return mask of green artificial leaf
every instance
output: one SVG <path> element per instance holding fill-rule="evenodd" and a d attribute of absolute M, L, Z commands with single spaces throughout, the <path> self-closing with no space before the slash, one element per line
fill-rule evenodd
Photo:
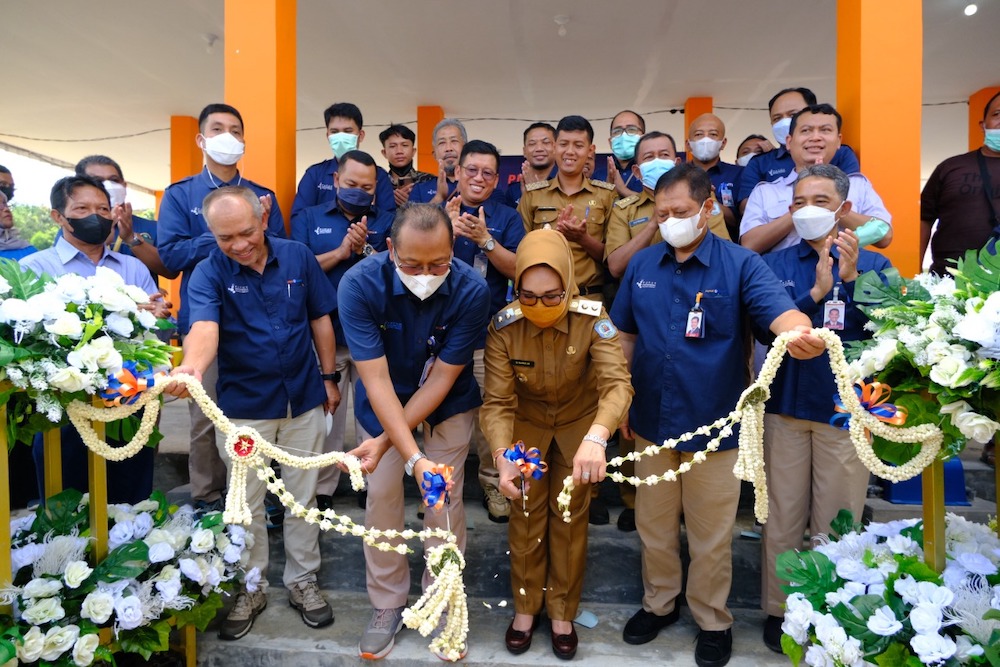
<path fill-rule="evenodd" d="M 796 642 L 790 635 L 782 634 L 781 639 L 781 645 L 783 653 L 788 656 L 794 667 L 798 667 L 800 665 L 804 652 L 803 647 Z"/>
<path fill-rule="evenodd" d="M 224 528 L 225 526 L 223 522 L 223 513 L 215 511 L 217 512 L 211 512 L 204 515 L 200 518 L 198 522 L 201 528 L 206 529 Z M 217 530 L 215 534 L 219 534 Z"/>
<path fill-rule="evenodd" d="M 902 644 L 898 642 L 894 642 L 888 646 L 884 652 L 875 657 L 875 662 L 881 667 L 904 667 L 911 654 L 907 648 Z"/>
<path fill-rule="evenodd" d="M 81 509 L 81 505 L 83 494 L 75 489 L 67 489 L 48 499 L 43 507 L 37 511 L 35 520 L 32 525 L 31 530 L 40 536 L 51 532 L 57 535 L 70 535 L 75 528 L 82 528 L 89 519 L 86 507 Z"/>
<path fill-rule="evenodd" d="M 44 291 L 46 283 L 52 282 L 52 278 L 46 274 L 38 275 L 31 270 L 23 267 L 15 260 L 3 258 L 0 261 L 0 276 L 10 284 L 11 288 L 8 298 L 13 298 L 25 300 Z"/>
<path fill-rule="evenodd" d="M 5 664 L 16 657 L 16 647 L 12 642 L 6 639 L 0 639 L 0 664 Z"/>
<path fill-rule="evenodd" d="M 33 356 L 32 352 L 25 347 L 17 346 L 5 339 L 0 339 L 0 366 L 6 366 L 13 362 L 29 358 Z"/>
<path fill-rule="evenodd" d="M 831 613 L 848 635 L 861 641 L 866 651 L 866 655 L 876 655 L 882 652 L 890 642 L 890 638 L 881 636 L 868 629 L 867 621 L 874 613 L 878 609 L 885 605 L 883 597 L 875 595 L 861 595 L 853 598 L 850 605 L 839 603 L 829 611 Z"/>
<path fill-rule="evenodd" d="M 904 464 L 918 454 L 922 447 L 921 443 L 899 443 L 886 440 L 876 435 L 873 440 L 873 450 L 880 459 L 888 463 L 899 466 Z"/>
<path fill-rule="evenodd" d="M 822 553 L 815 551 L 798 552 L 793 550 L 780 554 L 777 559 L 776 573 L 779 578 L 791 583 L 781 588 L 787 593 L 801 592 L 817 610 L 825 605 L 825 597 L 827 593 L 835 591 L 841 586 L 834 564 Z"/>
<path fill-rule="evenodd" d="M 160 527 L 169 520 L 171 516 L 170 509 L 170 505 L 164 492 L 160 490 L 154 490 L 150 496 L 150 500 L 154 501 L 158 504 L 158 508 L 152 514 L 155 526 Z"/>
<path fill-rule="evenodd" d="M 96 581 L 104 581 L 111 582 L 138 577 L 145 571 L 149 564 L 148 559 L 148 545 L 141 540 L 124 544 L 111 551 L 105 559 L 94 568 L 94 573 L 90 576 Z"/>
<path fill-rule="evenodd" d="M 846 509 L 841 509 L 835 518 L 831 521 L 830 526 L 833 536 L 839 538 L 845 535 L 861 528 L 861 525 L 856 525 L 851 511 Z"/>
<path fill-rule="evenodd" d="M 908 537 L 923 548 L 924 542 L 923 522 L 921 521 L 914 525 L 900 531 L 900 535 Z M 913 558 L 920 563 L 924 563 L 920 559 Z"/>
<path fill-rule="evenodd" d="M 208 625 L 215 617 L 219 609 L 223 607 L 222 596 L 218 593 L 213 591 L 200 602 L 189 609 L 172 612 L 177 620 L 177 627 L 180 628 L 186 625 L 192 624 L 197 628 L 199 632 L 204 632 Z"/>
<path fill-rule="evenodd" d="M 955 277 L 957 289 L 971 294 L 980 293 L 990 293 L 1000 291 L 1000 256 L 995 252 L 990 252 L 988 245 L 979 250 L 968 250 L 964 257 L 957 259 L 957 267 L 948 269 Z"/>
<path fill-rule="evenodd" d="M 147 626 L 143 626 L 127 631 L 121 631 L 118 636 L 118 644 L 122 651 L 141 655 L 145 660 L 149 660 L 152 653 L 166 652 L 169 648 L 170 625 L 164 620 L 159 620 Z"/>
<path fill-rule="evenodd" d="M 996 609 L 990 609 L 982 616 L 983 620 L 1000 620 L 1000 610 Z"/>

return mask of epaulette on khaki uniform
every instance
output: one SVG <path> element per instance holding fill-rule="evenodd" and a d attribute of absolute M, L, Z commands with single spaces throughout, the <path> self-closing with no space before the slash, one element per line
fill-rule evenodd
<path fill-rule="evenodd" d="M 497 331 L 514 322 L 523 318 L 522 308 L 511 306 L 502 310 L 494 316 L 494 326 Z"/>
<path fill-rule="evenodd" d="M 601 180 L 594 179 L 590 179 L 590 183 L 598 187 L 603 188 L 609 190 L 615 190 L 615 186 L 608 182 Z"/>
<path fill-rule="evenodd" d="M 528 192 L 545 188 L 549 186 L 550 182 L 549 180 L 544 180 L 540 181 L 537 181 L 526 185 L 525 188 L 526 192 Z"/>
<path fill-rule="evenodd" d="M 624 209 L 633 204 L 639 200 L 639 194 L 634 194 L 627 197 L 620 199 L 615 202 L 615 206 L 621 209 Z"/>
<path fill-rule="evenodd" d="M 602 306 L 602 302 L 583 299 L 576 299 L 571 302 L 568 311 L 574 312 L 595 317 L 601 316 Z"/>

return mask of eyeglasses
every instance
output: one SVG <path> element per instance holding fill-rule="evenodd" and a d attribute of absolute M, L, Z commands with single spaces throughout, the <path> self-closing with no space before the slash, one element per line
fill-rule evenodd
<path fill-rule="evenodd" d="M 396 263 L 397 268 L 404 273 L 408 275 L 415 276 L 423 274 L 427 274 L 435 276 L 440 276 L 444 275 L 450 270 L 451 262 L 442 264 L 420 265 L 408 265 Z"/>
<path fill-rule="evenodd" d="M 558 306 L 566 296 L 566 291 L 556 294 L 550 294 L 536 295 L 529 292 L 517 291 L 517 298 L 522 305 L 531 306 L 535 305 L 540 299 L 544 306 L 549 307 Z"/>
<path fill-rule="evenodd" d="M 644 133 L 640 127 L 633 125 L 622 127 L 614 127 L 611 131 L 611 137 L 620 137 L 623 133 L 632 136 L 640 136 Z"/>
<path fill-rule="evenodd" d="M 463 169 L 469 178 L 474 178 L 480 175 L 487 181 L 491 180 L 497 176 L 497 172 L 489 169 L 481 169 L 471 166 L 462 166 Z"/>

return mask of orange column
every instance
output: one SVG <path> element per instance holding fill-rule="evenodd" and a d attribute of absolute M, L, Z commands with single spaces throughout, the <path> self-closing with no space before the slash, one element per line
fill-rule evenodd
<path fill-rule="evenodd" d="M 969 98 L 968 119 L 969 141 L 969 151 L 977 149 L 983 145 L 984 137 L 983 131 L 980 125 L 983 119 L 984 110 L 987 103 L 993 96 L 1000 92 L 1000 86 L 992 86 L 980 90 L 973 94 Z"/>
<path fill-rule="evenodd" d="M 224 100 L 239 110 L 243 118 L 247 150 L 240 167 L 245 176 L 266 187 L 273 189 L 285 218 L 286 230 L 296 185 L 296 0 L 225 0 L 225 71 Z"/>
<path fill-rule="evenodd" d="M 689 129 L 692 122 L 698 117 L 703 114 L 713 112 L 713 97 L 690 97 L 685 100 L 684 107 L 684 136 L 677 138 L 681 148 L 683 148 L 683 143 L 689 135 Z"/>
<path fill-rule="evenodd" d="M 859 155 L 863 174 L 870 179 L 893 218 L 893 242 L 884 252 L 905 277 L 914 275 L 920 270 L 919 245 L 920 146 L 921 128 L 923 23 L 921 3 L 913 0 L 837 0 L 837 108 L 843 116 L 843 142 L 850 145 Z"/>
<path fill-rule="evenodd" d="M 188 116 L 170 116 L 170 183 L 176 182 L 199 172 L 203 165 L 203 156 L 201 151 L 195 143 L 195 138 L 199 131 L 196 117 Z M 166 291 L 167 300 L 172 302 L 173 306 L 172 312 L 176 316 L 179 307 L 180 277 L 173 279 L 159 277 L 159 287 Z M 156 191 L 156 209 L 158 212 L 162 196 L 162 191 Z"/>
<path fill-rule="evenodd" d="M 417 111 L 417 169 L 432 174 L 438 174 L 439 167 L 433 153 L 433 130 L 436 124 L 444 118 L 443 108 L 439 106 L 418 106 Z"/>

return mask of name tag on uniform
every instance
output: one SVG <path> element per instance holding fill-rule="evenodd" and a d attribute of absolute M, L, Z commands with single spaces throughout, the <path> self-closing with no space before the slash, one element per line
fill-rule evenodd
<path fill-rule="evenodd" d="M 649 220 L 649 216 L 644 217 L 630 221 L 628 222 L 629 227 L 633 227 L 646 222 Z"/>
<path fill-rule="evenodd" d="M 526 367 L 534 367 L 536 362 L 528 360 L 511 359 L 509 363 L 513 366 Z"/>

